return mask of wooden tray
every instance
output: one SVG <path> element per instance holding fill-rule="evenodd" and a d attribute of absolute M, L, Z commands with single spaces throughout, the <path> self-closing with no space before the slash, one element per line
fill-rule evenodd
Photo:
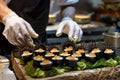
<path fill-rule="evenodd" d="M 53 77 L 41 78 L 31 78 L 31 77 L 26 75 L 24 69 L 25 68 L 21 65 L 20 64 L 20 59 L 16 58 L 12 55 L 11 57 L 12 65 L 14 71 L 18 79 L 19 80 L 120 80 L 120 65 L 119 65 L 115 67 L 111 67 L 99 68 L 90 70 L 78 71 L 73 71 L 69 72 L 59 75 Z"/>

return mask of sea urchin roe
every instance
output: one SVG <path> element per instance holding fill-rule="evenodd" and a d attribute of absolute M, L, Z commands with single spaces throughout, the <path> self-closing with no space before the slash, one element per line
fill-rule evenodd
<path fill-rule="evenodd" d="M 24 56 L 30 55 L 33 54 L 28 51 L 23 51 L 22 57 L 23 56 Z"/>
<path fill-rule="evenodd" d="M 53 63 L 49 60 L 44 60 L 39 64 L 44 65 L 45 65 Z"/>
<path fill-rule="evenodd" d="M 60 51 L 56 48 L 53 48 L 49 51 L 52 52 L 58 52 Z"/>
<path fill-rule="evenodd" d="M 69 56 L 65 58 L 68 60 L 77 60 L 79 59 L 72 56 Z"/>
<path fill-rule="evenodd" d="M 97 53 L 102 51 L 98 48 L 94 48 L 91 52 L 92 53 Z"/>
<path fill-rule="evenodd" d="M 35 60 L 44 60 L 43 56 L 38 55 L 33 58 Z"/>
<path fill-rule="evenodd" d="M 106 48 L 104 52 L 105 53 L 113 53 L 114 51 L 112 49 Z"/>
<path fill-rule="evenodd" d="M 54 54 L 50 52 L 49 52 L 45 55 L 46 57 L 53 56 L 54 56 Z"/>
<path fill-rule="evenodd" d="M 71 56 L 75 57 L 79 57 L 82 56 L 81 53 L 75 53 Z"/>
<path fill-rule="evenodd" d="M 84 53 L 87 52 L 83 49 L 78 49 L 77 53 Z"/>
<path fill-rule="evenodd" d="M 67 51 L 65 52 L 63 52 L 59 55 L 64 56 L 69 56 L 70 54 L 69 55 Z"/>
<path fill-rule="evenodd" d="M 38 49 L 34 51 L 37 52 L 43 52 L 46 51 L 41 48 Z"/>
<path fill-rule="evenodd" d="M 56 55 L 51 59 L 54 60 L 61 60 L 64 59 L 60 56 Z"/>
<path fill-rule="evenodd" d="M 88 53 L 90 54 L 86 54 L 86 57 L 96 57 L 95 53 Z"/>
<path fill-rule="evenodd" d="M 73 47 L 71 46 L 67 47 L 65 47 L 64 51 L 72 51 L 73 49 Z"/>

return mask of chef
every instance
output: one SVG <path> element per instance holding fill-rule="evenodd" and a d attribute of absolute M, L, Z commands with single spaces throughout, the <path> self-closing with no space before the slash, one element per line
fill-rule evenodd
<path fill-rule="evenodd" d="M 10 49 L 14 46 L 23 46 L 28 45 L 28 43 L 32 44 L 35 39 L 37 43 L 38 42 L 44 43 L 45 41 L 46 43 L 46 32 L 45 30 L 48 23 L 48 17 L 50 4 L 50 0 L 0 0 L 0 23 L 1 21 L 0 28 L 0 33 L 1 31 L 0 38 L 0 47 L 4 47 L 8 49 Z M 61 13 L 61 21 L 58 27 L 56 32 L 56 36 L 58 37 L 62 35 L 62 33 L 64 33 L 68 34 L 69 41 L 70 40 L 76 42 L 80 41 L 81 38 L 83 33 L 80 27 L 79 26 L 73 19 L 75 12 L 75 8 L 72 6 L 80 0 L 57 0 L 59 7 L 60 5 Z M 10 43 L 12 44 L 9 44 Z"/>

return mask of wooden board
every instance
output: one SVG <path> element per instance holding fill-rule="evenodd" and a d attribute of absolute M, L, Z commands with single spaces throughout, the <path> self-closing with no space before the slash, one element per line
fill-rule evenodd
<path fill-rule="evenodd" d="M 26 75 L 24 69 L 25 68 L 21 65 L 20 64 L 20 60 L 18 58 L 14 58 L 13 54 L 11 58 L 12 64 L 12 66 L 16 75 L 18 79 L 19 80 L 120 80 L 120 65 L 119 65 L 115 67 L 109 67 L 94 69 L 90 70 L 78 71 L 73 71 L 69 72 L 59 75 L 53 77 L 41 78 L 31 78 L 31 77 Z"/>

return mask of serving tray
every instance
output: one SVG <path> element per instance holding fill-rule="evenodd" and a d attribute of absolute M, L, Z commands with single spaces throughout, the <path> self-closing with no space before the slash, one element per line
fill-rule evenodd
<path fill-rule="evenodd" d="M 90 70 L 76 71 L 67 72 L 63 74 L 52 77 L 42 78 L 31 78 L 31 77 L 26 75 L 24 69 L 24 68 L 20 63 L 20 59 L 14 57 L 13 54 L 13 52 L 11 56 L 12 66 L 14 71 L 18 79 L 19 80 L 120 80 L 120 65 L 118 65 L 115 67 L 108 67 L 93 69 Z"/>

